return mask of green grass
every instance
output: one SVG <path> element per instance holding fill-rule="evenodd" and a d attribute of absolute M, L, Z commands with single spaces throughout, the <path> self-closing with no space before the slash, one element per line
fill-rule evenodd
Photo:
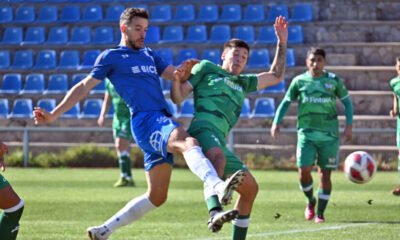
<path fill-rule="evenodd" d="M 318 224 L 304 220 L 305 198 L 298 187 L 296 172 L 268 171 L 253 171 L 260 188 L 252 214 L 247 239 L 364 239 L 400 239 L 400 197 L 391 196 L 390 190 L 398 185 L 397 172 L 379 172 L 370 183 L 363 185 L 353 184 L 345 178 L 342 172 L 334 172 L 332 196 L 325 214 L 326 223 Z M 116 189 L 111 186 L 118 177 L 118 169 L 28 169 L 8 168 L 4 175 L 11 183 L 13 187 L 26 203 L 18 240 L 53 239 L 85 239 L 85 229 L 89 226 L 101 224 L 121 208 L 131 199 L 144 193 L 147 188 L 143 169 L 134 169 L 134 175 L 137 187 L 131 188 Z M 120 229 L 112 235 L 111 240 L 150 239 L 230 239 L 231 231 L 231 224 L 226 224 L 219 234 L 209 233 L 206 226 L 208 216 L 202 193 L 202 183 L 186 169 L 174 170 L 167 203 L 158 209 L 149 213 L 140 220 Z M 278 220 L 274 218 L 276 212 L 282 216 Z M 371 206 L 366 202 L 373 200 Z"/>

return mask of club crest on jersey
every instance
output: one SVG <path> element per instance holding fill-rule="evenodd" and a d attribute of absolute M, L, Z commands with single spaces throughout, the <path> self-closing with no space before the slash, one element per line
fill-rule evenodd
<path fill-rule="evenodd" d="M 326 90 L 332 90 L 333 86 L 333 84 L 329 83 L 325 83 L 325 86 Z"/>
<path fill-rule="evenodd" d="M 128 58 L 129 56 L 129 54 L 123 54 L 120 56 L 124 59 Z"/>

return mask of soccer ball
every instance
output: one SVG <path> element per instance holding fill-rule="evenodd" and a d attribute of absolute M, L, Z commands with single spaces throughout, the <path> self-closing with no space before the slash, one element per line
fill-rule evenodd
<path fill-rule="evenodd" d="M 343 169 L 346 176 L 352 182 L 361 184 L 369 182 L 374 176 L 377 170 L 377 166 L 376 162 L 372 156 L 368 153 L 363 151 L 357 151 L 348 155 L 344 163 Z"/>

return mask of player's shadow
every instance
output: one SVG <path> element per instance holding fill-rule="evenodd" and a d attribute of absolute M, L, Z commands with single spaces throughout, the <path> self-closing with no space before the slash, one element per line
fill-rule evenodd
<path fill-rule="evenodd" d="M 372 224 L 400 224 L 400 221 L 341 221 L 344 223 L 362 223 L 369 224 L 367 223 Z"/>

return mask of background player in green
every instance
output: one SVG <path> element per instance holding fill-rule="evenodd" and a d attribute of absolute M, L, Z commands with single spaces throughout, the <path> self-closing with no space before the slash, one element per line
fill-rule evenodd
<path fill-rule="evenodd" d="M 396 60 L 396 65 L 395 65 L 398 76 L 390 80 L 390 86 L 394 93 L 393 94 L 393 108 L 390 112 L 390 116 L 393 117 L 397 117 L 397 136 L 396 141 L 397 139 L 398 157 L 398 166 L 399 178 L 400 176 L 400 121 L 399 106 L 398 101 L 399 103 L 400 91 L 400 57 L 397 57 Z M 399 186 L 391 192 L 395 195 L 400 196 L 400 186 Z"/>
<path fill-rule="evenodd" d="M 232 239 L 239 240 L 246 238 L 252 206 L 258 191 L 257 182 L 247 168 L 236 155 L 226 147 L 225 138 L 237 121 L 241 112 L 244 100 L 247 93 L 259 90 L 277 84 L 283 80 L 286 64 L 286 45 L 288 33 L 287 29 L 288 24 L 283 17 L 278 17 L 274 25 L 276 35 L 278 39 L 276 54 L 269 72 L 264 72 L 257 74 L 241 74 L 247 63 L 249 52 L 249 47 L 243 40 L 233 39 L 225 43 L 221 58 L 223 62 L 222 66 L 218 66 L 207 60 L 203 60 L 192 68 L 190 79 L 181 84 L 182 76 L 175 75 L 176 79 L 172 84 L 171 97 L 175 103 L 179 103 L 193 91 L 194 97 L 194 118 L 187 132 L 199 141 L 203 151 L 213 164 L 220 177 L 227 178 L 238 170 L 245 170 L 244 182 L 235 190 L 240 194 L 233 210 L 224 212 L 216 194 L 210 187 L 206 186 L 204 191 L 210 218 L 208 225 L 210 231 L 215 232 L 219 231 L 224 223 L 233 219 L 233 230 Z"/>
<path fill-rule="evenodd" d="M 106 90 L 100 115 L 98 121 L 99 126 L 103 126 L 105 117 L 108 112 L 112 102 L 114 108 L 113 125 L 112 123 L 114 142 L 115 140 L 115 148 L 117 152 L 119 164 L 121 175 L 118 181 L 114 185 L 114 187 L 133 186 L 135 185 L 132 177 L 131 168 L 131 164 L 129 148 L 130 139 L 132 138 L 131 131 L 131 127 L 130 118 L 131 116 L 130 111 L 123 99 L 119 96 L 111 82 L 106 78 L 105 84 Z"/>
<path fill-rule="evenodd" d="M 297 142 L 297 150 L 296 155 L 299 175 L 300 187 L 306 196 L 308 201 L 305 213 L 305 218 L 309 220 L 313 219 L 315 214 L 314 209 L 317 202 L 313 194 L 313 180 L 311 174 L 316 156 L 318 156 L 317 160 L 319 180 L 318 191 L 318 205 L 316 223 L 325 221 L 323 214 L 329 200 L 332 186 L 331 181 L 331 171 L 337 168 L 339 141 L 339 127 L 337 115 L 336 97 L 338 97 L 344 105 L 346 118 L 346 126 L 344 132 L 345 141 L 350 141 L 352 137 L 352 129 L 353 109 L 351 101 L 346 88 L 341 79 L 337 75 L 323 70 L 326 63 L 325 51 L 320 48 L 311 48 L 307 53 L 306 63 L 308 71 L 295 77 L 292 81 L 284 98 L 278 108 L 271 129 L 271 135 L 275 138 L 279 130 L 279 125 L 292 102 L 298 99 Z"/>

